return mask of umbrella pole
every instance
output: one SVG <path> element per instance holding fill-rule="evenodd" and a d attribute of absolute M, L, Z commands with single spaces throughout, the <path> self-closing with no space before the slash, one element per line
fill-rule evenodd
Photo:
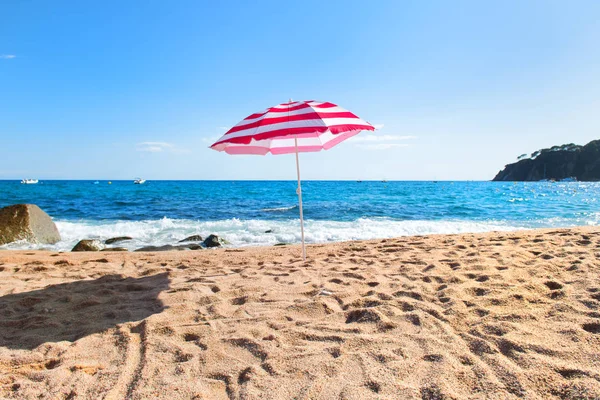
<path fill-rule="evenodd" d="M 300 221 L 301 228 L 302 250 L 302 256 L 304 261 L 306 261 L 305 239 L 304 234 L 303 210 L 302 199 L 302 193 L 300 176 L 299 157 L 297 136 L 295 139 L 296 160 L 297 174 L 298 181 L 297 194 L 299 199 Z"/>

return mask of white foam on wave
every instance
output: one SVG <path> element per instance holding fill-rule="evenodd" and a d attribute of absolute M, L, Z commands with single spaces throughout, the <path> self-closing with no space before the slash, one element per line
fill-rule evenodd
<path fill-rule="evenodd" d="M 14 243 L 0 247 L 7 249 L 49 249 L 68 252 L 80 239 L 106 239 L 119 236 L 129 236 L 135 239 L 114 245 L 132 250 L 145 246 L 156 245 L 175 244 L 180 240 L 192 235 L 200 235 L 204 237 L 210 234 L 216 234 L 224 238 L 235 247 L 272 245 L 278 243 L 297 243 L 301 241 L 299 220 L 245 220 L 233 219 L 213 221 L 200 221 L 163 218 L 159 220 L 135 221 L 55 221 L 63 240 L 55 245 L 35 245 L 24 243 Z M 431 234 L 472 233 L 494 231 L 506 231 L 529 228 L 530 226 L 499 221 L 487 222 L 456 220 L 424 221 L 403 221 L 384 218 L 361 218 L 355 221 L 305 220 L 306 242 L 311 243 L 319 243 L 354 240 L 360 240 Z"/>
<path fill-rule="evenodd" d="M 261 209 L 261 211 L 266 212 L 282 212 L 292 210 L 298 207 L 299 206 L 294 205 L 292 206 L 283 207 L 271 208 L 267 208 Z"/>

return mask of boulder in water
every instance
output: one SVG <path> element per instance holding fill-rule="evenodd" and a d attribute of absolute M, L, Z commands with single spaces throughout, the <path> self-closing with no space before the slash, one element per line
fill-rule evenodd
<path fill-rule="evenodd" d="M 106 245 L 112 244 L 123 241 L 131 240 L 134 238 L 127 236 L 122 236 L 120 237 L 116 237 L 108 239 L 103 243 L 108 244 Z"/>
<path fill-rule="evenodd" d="M 104 249 L 104 246 L 102 242 L 94 239 L 95 240 L 82 240 L 78 242 L 72 250 L 72 252 L 91 252 L 100 251 Z"/>
<path fill-rule="evenodd" d="M 204 239 L 199 235 L 193 235 L 179 241 L 179 243 L 188 242 L 200 242 Z"/>
<path fill-rule="evenodd" d="M 56 226 L 48 214 L 43 211 L 37 206 L 33 204 L 17 204 L 0 209 L 0 245 L 22 240 L 32 243 L 54 244 L 61 240 L 60 235 Z"/>
<path fill-rule="evenodd" d="M 229 243 L 225 240 L 216 235 L 212 234 L 205 239 L 203 243 L 205 247 L 210 248 L 215 247 L 219 247 L 223 245 L 228 244 Z"/>

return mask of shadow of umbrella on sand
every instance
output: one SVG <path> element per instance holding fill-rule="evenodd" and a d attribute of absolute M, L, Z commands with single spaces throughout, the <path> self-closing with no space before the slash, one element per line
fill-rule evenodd
<path fill-rule="evenodd" d="M 332 103 L 315 101 L 299 101 L 295 102 L 291 101 L 267 109 L 249 116 L 226 132 L 220 139 L 211 146 L 212 149 L 234 155 L 265 155 L 269 153 L 275 155 L 295 153 L 296 159 L 298 186 L 297 191 L 299 203 L 303 261 L 306 259 L 302 197 L 299 161 L 298 152 L 315 152 L 329 149 L 364 130 L 376 130 L 373 126 L 350 112 Z"/>
<path fill-rule="evenodd" d="M 168 288 L 170 282 L 167 272 L 139 278 L 126 278 L 120 275 L 109 275 L 93 280 L 82 280 L 49 286 L 39 290 L 7 295 L 0 297 L 0 346 L 15 349 L 33 349 L 46 342 L 74 341 L 94 333 L 98 333 L 124 322 L 140 321 L 164 310 L 164 305 L 158 298 L 159 293 Z"/>

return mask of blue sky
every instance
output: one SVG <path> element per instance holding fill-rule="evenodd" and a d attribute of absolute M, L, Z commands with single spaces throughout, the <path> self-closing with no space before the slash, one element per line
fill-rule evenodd
<path fill-rule="evenodd" d="M 246 115 L 289 100 L 317 99 L 334 102 L 374 124 L 384 124 L 374 138 L 342 143 L 330 151 L 300 155 L 304 179 L 491 179 L 503 165 L 537 149 L 570 142 L 582 144 L 600 137 L 600 2 L 594 1 L 311 1 L 286 2 L 142 1 L 30 1 L 4 0 L 0 6 L 0 179 L 130 179 L 140 175 L 148 179 L 295 179 L 294 156 L 231 156 L 209 150 L 207 146 Z"/>

